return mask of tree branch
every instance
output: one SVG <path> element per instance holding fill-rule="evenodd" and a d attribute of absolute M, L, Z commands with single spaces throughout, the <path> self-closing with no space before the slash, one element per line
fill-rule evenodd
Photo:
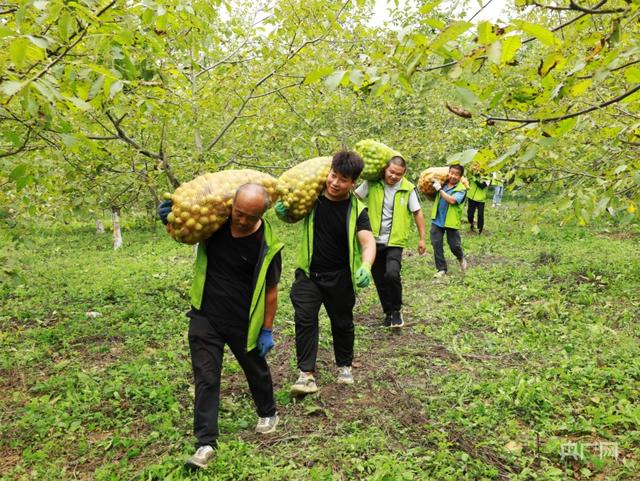
<path fill-rule="evenodd" d="M 160 154 L 153 153 L 146 149 L 141 146 L 127 135 L 121 127 L 120 125 L 126 114 L 119 119 L 114 119 L 110 112 L 105 112 L 105 114 L 109 119 L 115 128 L 117 133 L 117 137 L 132 147 L 138 152 L 143 155 L 157 160 L 163 160 Z"/>
<path fill-rule="evenodd" d="M 582 12 L 582 13 L 571 19 L 550 30 L 551 32 L 555 32 L 564 28 L 565 27 L 570 25 L 575 22 L 589 14 L 586 12 Z M 602 0 L 594 6 L 595 10 L 607 3 L 608 0 Z M 535 36 L 529 38 L 522 41 L 522 44 L 528 43 L 537 39 Z"/>
<path fill-rule="evenodd" d="M 613 72 L 618 71 L 630 66 L 640 63 L 640 60 L 634 60 L 615 68 L 611 69 L 609 69 L 609 72 Z M 576 77 L 576 78 L 581 80 L 586 79 L 593 78 L 594 74 L 589 75 L 581 76 Z"/>
<path fill-rule="evenodd" d="M 14 155 L 23 151 L 24 151 L 29 141 L 29 140 L 31 133 L 31 129 L 28 129 L 23 143 L 20 147 L 12 151 L 4 152 L 5 153 L 0 153 L 0 158 L 2 158 Z"/>
<path fill-rule="evenodd" d="M 578 11 L 583 12 L 589 14 L 605 14 L 620 13 L 628 11 L 628 8 L 619 8 L 615 9 L 601 10 L 598 8 L 602 4 L 598 4 L 595 9 L 586 8 L 579 5 L 574 2 L 574 0 L 569 0 L 569 6 L 565 7 L 563 6 L 547 5 L 533 1 L 527 3 L 530 5 L 534 5 L 545 9 L 557 11 Z M 601 3 L 603 4 L 607 2 L 606 1 Z"/>
<path fill-rule="evenodd" d="M 555 122 L 572 118 L 603 108 L 618 102 L 640 90 L 640 83 L 638 85 L 621 95 L 608 101 L 588 108 L 580 111 L 560 116 L 538 119 L 518 119 L 503 117 L 493 117 L 485 114 L 481 114 L 486 120 L 519 123 L 525 124 Z"/>

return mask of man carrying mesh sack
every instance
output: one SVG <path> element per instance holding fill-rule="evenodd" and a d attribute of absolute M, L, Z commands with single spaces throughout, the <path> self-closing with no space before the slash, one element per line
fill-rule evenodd
<path fill-rule="evenodd" d="M 297 268 L 290 295 L 294 310 L 297 363 L 301 374 L 291 388 L 292 393 L 298 395 L 313 393 L 318 390 L 315 374 L 319 340 L 319 309 L 324 303 L 331 325 L 335 360 L 338 367 L 337 383 L 354 384 L 351 368 L 354 352 L 354 333 L 353 310 L 355 303 L 355 289 L 366 287 L 371 281 L 371 267 L 375 258 L 375 243 L 365 205 L 353 195 L 352 190 L 364 166 L 362 158 L 353 151 L 341 151 L 334 155 L 324 189 L 310 214 L 305 217 Z M 285 205 L 279 202 L 275 207 L 280 216 L 286 213 Z"/>
<path fill-rule="evenodd" d="M 434 277 L 441 277 L 447 274 L 447 263 L 444 255 L 443 240 L 446 232 L 447 242 L 451 251 L 458 260 L 462 272 L 466 272 L 467 264 L 462 247 L 459 230 L 461 226 L 462 207 L 466 194 L 466 190 L 461 180 L 465 168 L 458 164 L 449 166 L 449 172 L 446 185 L 442 185 L 437 179 L 432 182 L 436 193 L 431 215 L 432 220 L 430 234 L 437 271 Z"/>
<path fill-rule="evenodd" d="M 402 303 L 402 286 L 400 274 L 403 249 L 408 247 L 409 233 L 413 217 L 419 233 L 418 251 L 421 256 L 426 252 L 425 241 L 425 223 L 415 186 L 404 177 L 407 170 L 405 160 L 400 156 L 394 156 L 387 163 L 381 180 L 369 182 L 365 181 L 354 191 L 358 197 L 368 202 L 368 211 L 376 244 L 376 258 L 372 268 L 373 278 L 385 316 L 383 325 L 387 327 L 399 328 L 405 325 L 401 311 Z"/>
<path fill-rule="evenodd" d="M 263 186 L 256 184 L 245 184 L 238 188 L 234 196 L 230 219 L 207 239 L 198 245 L 195 274 L 191 290 L 192 309 L 186 314 L 190 318 L 189 341 L 195 383 L 194 430 L 197 451 L 185 464 L 188 469 L 205 468 L 213 458 L 218 438 L 218 415 L 222 364 L 225 343 L 229 346 L 246 376 L 259 418 L 255 431 L 264 435 L 275 431 L 278 421 L 273 392 L 272 378 L 265 357 L 274 344 L 272 337 L 272 327 L 277 305 L 277 290 L 281 269 L 281 251 L 283 244 L 276 239 L 269 224 L 263 216 L 269 205 L 269 195 Z M 166 223 L 167 210 L 165 201 L 158 210 L 161 219 Z"/>

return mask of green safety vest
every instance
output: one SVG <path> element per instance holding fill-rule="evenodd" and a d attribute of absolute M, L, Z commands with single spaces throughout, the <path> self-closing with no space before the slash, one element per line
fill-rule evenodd
<path fill-rule="evenodd" d="M 361 263 L 360 249 L 360 245 L 357 238 L 357 220 L 361 212 L 366 208 L 365 204 L 361 201 L 352 193 L 349 194 L 350 204 L 347 213 L 347 219 L 349 258 L 349 264 L 354 291 L 356 290 L 355 274 Z M 303 225 L 303 236 L 298 257 L 298 267 L 304 271 L 309 277 L 310 273 L 310 268 L 313 252 L 313 240 L 314 228 L 315 206 L 313 211 L 305 217 Z"/>
<path fill-rule="evenodd" d="M 445 228 L 460 229 L 461 226 L 462 208 L 464 201 L 459 204 L 447 204 L 448 206 L 447 213 L 445 219 Z M 440 191 L 438 191 L 433 204 L 431 219 L 434 220 L 437 215 L 437 211 L 440 199 Z M 458 182 L 453 191 L 454 192 L 461 192 L 459 191 L 467 192 L 462 182 Z"/>
<path fill-rule="evenodd" d="M 394 196 L 390 235 L 387 245 L 398 247 L 407 247 L 412 215 L 408 208 L 409 198 L 415 187 L 412 183 L 405 178 L 403 178 L 399 187 Z M 370 182 L 368 186 L 368 210 L 373 234 L 377 239 L 381 229 L 384 200 L 384 195 L 385 185 L 383 179 L 375 182 Z"/>
<path fill-rule="evenodd" d="M 476 182 L 476 181 L 484 182 L 488 184 L 490 180 L 487 178 L 481 177 L 471 178 L 471 184 L 467 193 L 468 198 L 477 202 L 485 202 L 487 195 L 488 187 L 480 187 Z"/>
<path fill-rule="evenodd" d="M 246 350 L 250 351 L 256 347 L 258 337 L 264 322 L 266 285 L 266 274 L 273 258 L 285 246 L 273 235 L 271 226 L 266 219 L 262 219 L 264 227 L 264 236 L 258 259 L 254 276 L 255 280 L 250 308 L 249 323 Z M 191 304 L 199 310 L 201 307 L 206 277 L 207 263 L 206 245 L 202 242 L 198 244 L 195 268 L 195 274 L 190 292 Z"/>

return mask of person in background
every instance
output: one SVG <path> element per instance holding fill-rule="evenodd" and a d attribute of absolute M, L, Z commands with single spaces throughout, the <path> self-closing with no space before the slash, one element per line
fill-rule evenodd
<path fill-rule="evenodd" d="M 484 213 L 485 203 L 489 186 L 491 185 L 491 178 L 482 174 L 473 174 L 471 180 L 471 184 L 467 192 L 468 203 L 467 218 L 470 225 L 470 231 L 475 233 L 474 217 L 477 210 L 477 230 L 478 234 L 482 234 L 484 226 Z"/>
<path fill-rule="evenodd" d="M 446 232 L 447 242 L 451 251 L 458 260 L 462 273 L 466 272 L 467 264 L 462 247 L 459 230 L 461 226 L 462 206 L 466 196 L 466 189 L 460 181 L 464 172 L 464 166 L 455 164 L 449 167 L 447 182 L 444 186 L 438 181 L 434 179 L 433 184 L 436 194 L 432 209 L 430 237 L 434 253 L 435 262 L 437 271 L 434 277 L 441 277 L 447 274 L 447 263 L 444 256 L 443 239 Z"/>
<path fill-rule="evenodd" d="M 354 380 L 351 367 L 354 354 L 354 335 L 353 308 L 355 304 L 355 289 L 367 286 L 371 280 L 371 267 L 375 259 L 376 248 L 366 207 L 352 192 L 355 183 L 364 167 L 364 162 L 357 153 L 350 151 L 340 151 L 334 155 L 325 186 L 312 211 L 303 221 L 303 232 L 295 277 L 290 294 L 294 312 L 297 364 L 300 375 L 291 388 L 292 394 L 301 395 L 318 392 L 315 375 L 319 340 L 319 308 L 324 305 L 331 323 L 335 361 L 338 368 L 337 383 L 353 384 Z M 286 210 L 281 201 L 275 207 L 279 215 L 284 215 Z"/>
<path fill-rule="evenodd" d="M 194 417 L 194 432 L 196 439 L 196 452 L 184 464 L 187 469 L 205 468 L 214 457 L 218 434 L 218 417 L 222 364 L 225 344 L 229 346 L 245 374 L 257 410 L 258 420 L 255 431 L 261 434 L 274 432 L 279 420 L 274 399 L 271 375 L 265 356 L 273 346 L 272 328 L 277 306 L 277 290 L 281 269 L 281 251 L 283 244 L 276 239 L 269 224 L 263 217 L 269 206 L 269 194 L 260 184 L 244 184 L 235 193 L 230 219 L 206 240 L 198 245 L 194 278 L 191 290 L 191 310 L 186 314 L 190 319 L 188 336 L 195 384 Z M 171 205 L 171 200 L 162 202 L 158 209 L 159 218 L 166 224 Z"/>
<path fill-rule="evenodd" d="M 504 191 L 504 186 L 501 178 L 499 172 L 493 172 L 492 177 L 492 183 L 494 186 L 494 193 L 492 201 L 492 207 L 494 208 L 501 205 L 501 203 Z"/>
<path fill-rule="evenodd" d="M 419 235 L 418 251 L 421 256 L 426 252 L 425 241 L 425 223 L 415 186 L 405 178 L 407 169 L 405 160 L 399 156 L 394 156 L 389 160 L 380 180 L 373 182 L 364 181 L 354 192 L 359 198 L 367 201 L 372 230 L 376 243 L 376 257 L 372 269 L 373 278 L 385 316 L 383 326 L 395 328 L 403 327 L 404 323 L 401 311 L 402 303 L 402 285 L 400 273 L 403 249 L 408 247 L 409 234 L 412 217 L 417 227 Z"/>

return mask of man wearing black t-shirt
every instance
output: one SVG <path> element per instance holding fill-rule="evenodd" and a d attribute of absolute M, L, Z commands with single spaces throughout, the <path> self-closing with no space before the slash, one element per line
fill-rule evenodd
<path fill-rule="evenodd" d="M 187 468 L 205 468 L 213 457 L 218 435 L 218 414 L 222 363 L 225 343 L 229 346 L 246 376 L 259 418 L 256 431 L 263 434 L 273 432 L 278 421 L 273 393 L 272 380 L 265 356 L 274 345 L 271 332 L 277 304 L 277 286 L 280 277 L 282 244 L 272 234 L 270 225 L 262 217 L 269 204 L 268 193 L 261 185 L 247 184 L 238 189 L 234 200 L 230 219 L 209 238 L 198 246 L 195 275 L 191 291 L 192 308 L 187 314 L 190 319 L 189 342 L 195 383 L 194 430 L 197 451 L 186 463 Z"/>
<path fill-rule="evenodd" d="M 291 389 L 294 394 L 306 394 L 318 391 L 314 375 L 319 341 L 319 330 L 318 315 L 320 307 L 323 303 L 331 323 L 335 359 L 338 367 L 338 383 L 353 384 L 351 368 L 353 358 L 354 338 L 353 308 L 355 304 L 355 287 L 367 287 L 371 279 L 371 266 L 375 258 L 376 247 L 365 205 L 353 195 L 352 189 L 364 166 L 361 157 L 354 152 L 342 151 L 334 155 L 323 193 L 319 198 L 313 210 L 304 220 L 304 231 L 295 278 L 290 295 L 295 312 L 296 350 L 300 376 Z M 281 210 L 285 207 L 279 203 L 275 208 Z"/>

